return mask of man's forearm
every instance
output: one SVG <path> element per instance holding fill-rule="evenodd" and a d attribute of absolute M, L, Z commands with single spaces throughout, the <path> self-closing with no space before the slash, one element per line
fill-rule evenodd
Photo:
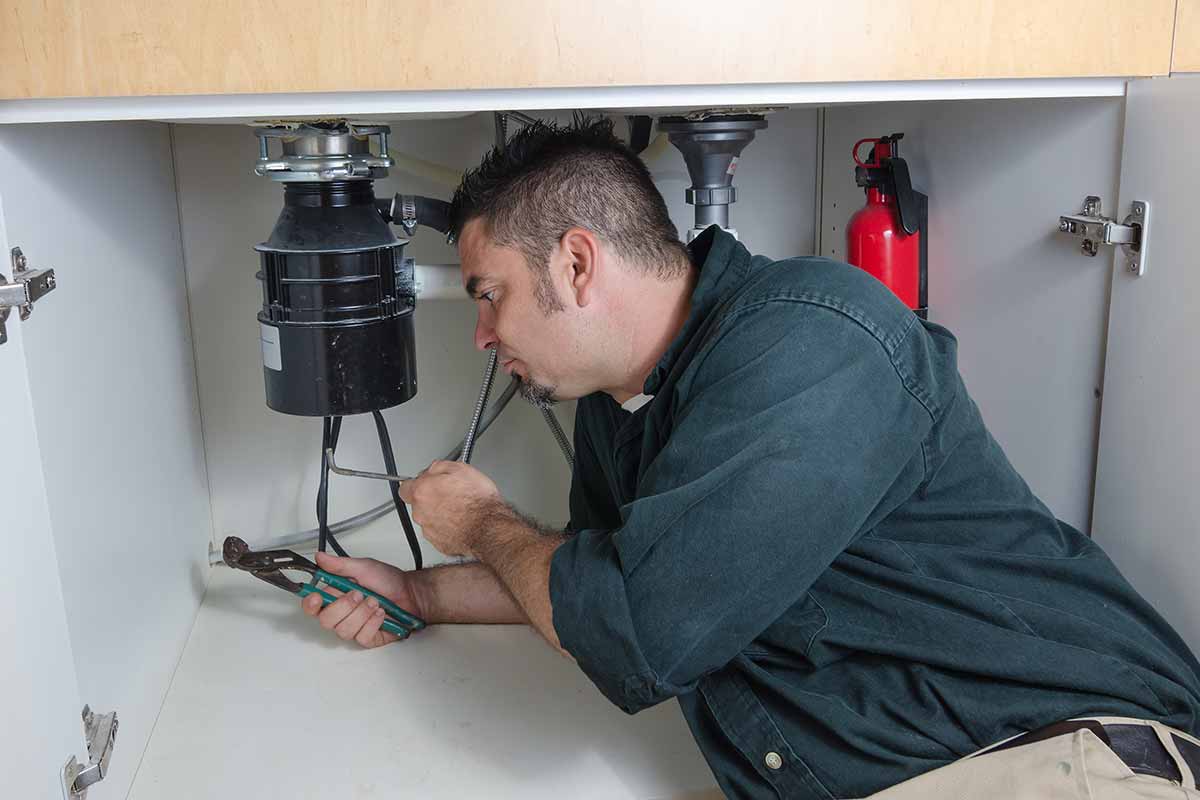
<path fill-rule="evenodd" d="M 554 628 L 549 589 L 550 566 L 554 552 L 565 539 L 564 535 L 540 528 L 524 519 L 505 503 L 490 504 L 481 514 L 478 533 L 472 545 L 473 553 L 488 566 L 519 605 L 529 622 L 547 641 L 551 646 L 565 656 L 571 657 L 562 647 Z"/>
<path fill-rule="evenodd" d="M 410 574 L 414 582 L 414 591 L 420 594 L 422 608 L 429 624 L 528 624 L 529 620 L 521 607 L 491 569 L 483 563 L 441 565 Z"/>

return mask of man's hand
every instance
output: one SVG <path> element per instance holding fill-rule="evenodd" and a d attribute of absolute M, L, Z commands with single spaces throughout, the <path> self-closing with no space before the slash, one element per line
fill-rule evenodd
<path fill-rule="evenodd" d="M 554 551 L 565 538 L 560 534 L 541 531 L 507 505 L 493 482 L 477 469 L 459 462 L 436 461 L 416 478 L 400 483 L 400 495 L 412 508 L 412 519 L 420 525 L 425 539 L 444 554 L 469 556 L 478 559 L 499 581 L 516 602 L 529 622 L 555 649 L 564 654 L 553 626 L 549 589 L 550 564 Z"/>
<path fill-rule="evenodd" d="M 425 539 L 444 555 L 479 557 L 474 546 L 478 537 L 484 534 L 481 520 L 488 510 L 504 502 L 494 482 L 476 468 L 460 462 L 435 461 L 415 478 L 401 483 L 398 489 L 402 499 L 412 507 L 412 520 L 420 525 Z"/>
<path fill-rule="evenodd" d="M 311 594 L 302 600 L 301 605 L 306 614 L 316 617 L 323 628 L 330 630 L 343 640 L 356 642 L 366 648 L 378 647 L 398 640 L 397 636 L 379 629 L 386 616 L 376 599 L 353 592 L 342 596 L 322 609 L 320 595 Z M 425 604 L 414 579 L 416 574 L 405 572 L 391 565 L 370 558 L 344 558 L 317 552 L 315 561 L 320 569 L 350 578 L 360 585 L 378 593 L 415 615 L 428 621 Z M 326 586 L 326 591 L 337 595 L 336 590 Z"/>

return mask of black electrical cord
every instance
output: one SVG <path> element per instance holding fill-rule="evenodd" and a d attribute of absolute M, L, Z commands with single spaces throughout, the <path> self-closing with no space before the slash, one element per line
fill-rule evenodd
<path fill-rule="evenodd" d="M 331 421 L 329 417 L 323 417 L 320 462 L 320 469 L 319 484 L 316 503 L 316 511 L 318 523 L 318 552 L 325 552 L 327 547 L 328 528 L 327 521 L 328 481 L 328 470 L 327 451 L 329 447 Z"/>
<path fill-rule="evenodd" d="M 648 147 L 650 143 L 653 118 L 649 116 L 639 115 L 626 116 L 629 127 L 630 136 L 629 147 L 636 154 L 640 154 Z"/>
<path fill-rule="evenodd" d="M 420 570 L 423 564 L 422 554 L 419 543 L 405 504 L 399 494 L 399 484 L 394 481 L 388 481 L 392 496 L 394 506 L 400 519 L 413 556 L 415 569 Z M 371 411 L 375 422 L 387 474 L 397 475 L 397 469 L 390 437 L 382 414 L 378 411 Z"/>
<path fill-rule="evenodd" d="M 337 541 L 327 525 L 328 513 L 329 467 L 327 453 L 330 450 L 336 451 L 342 420 L 341 416 L 323 418 L 321 461 L 321 473 L 317 499 L 317 511 L 319 535 L 318 542 L 318 551 L 325 552 L 327 543 L 340 556 L 347 556 L 346 552 Z"/>

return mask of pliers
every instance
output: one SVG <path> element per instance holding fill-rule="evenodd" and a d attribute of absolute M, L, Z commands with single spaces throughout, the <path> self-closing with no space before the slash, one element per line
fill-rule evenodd
<path fill-rule="evenodd" d="M 321 596 L 324 607 L 338 598 L 320 588 L 318 584 L 325 584 L 344 593 L 355 591 L 375 598 L 387 614 L 380 628 L 403 639 L 412 632 L 424 628 L 426 623 L 386 598 L 346 578 L 319 569 L 313 562 L 290 550 L 278 550 L 252 551 L 246 542 L 237 537 L 231 536 L 225 539 L 223 546 L 223 560 L 229 567 L 247 571 L 263 581 L 302 597 L 315 593 Z M 290 579 L 283 574 L 284 570 L 304 572 L 312 576 L 311 582 L 302 584 Z"/>

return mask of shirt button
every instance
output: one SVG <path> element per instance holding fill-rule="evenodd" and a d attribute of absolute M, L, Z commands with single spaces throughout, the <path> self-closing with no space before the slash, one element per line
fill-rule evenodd
<path fill-rule="evenodd" d="M 764 760 L 767 767 L 772 770 L 778 770 L 783 766 L 783 761 L 780 755 L 773 751 L 767 753 Z"/>

